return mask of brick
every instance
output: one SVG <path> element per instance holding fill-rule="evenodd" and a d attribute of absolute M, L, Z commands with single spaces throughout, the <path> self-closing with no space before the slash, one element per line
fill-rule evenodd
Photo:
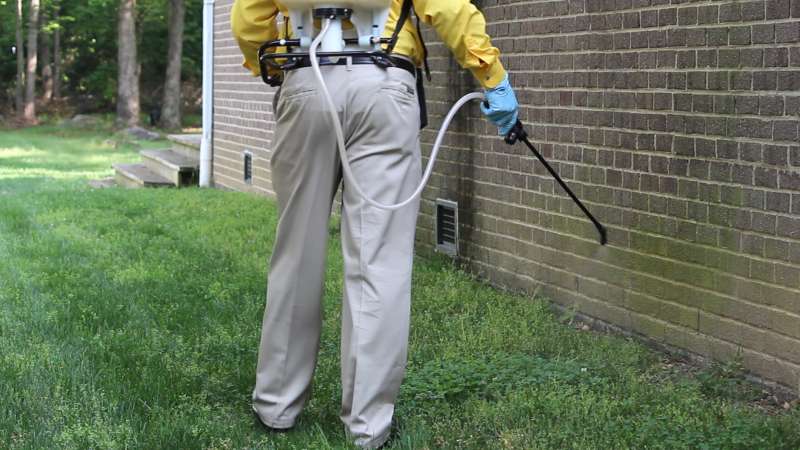
<path fill-rule="evenodd" d="M 767 20 L 782 19 L 789 18 L 791 13 L 790 12 L 791 7 L 790 0 L 766 0 L 766 16 Z"/>
<path fill-rule="evenodd" d="M 740 67 L 748 67 L 759 68 L 764 65 L 764 50 L 759 48 L 745 48 L 740 51 Z"/>
<path fill-rule="evenodd" d="M 754 72 L 752 81 L 754 90 L 777 90 L 777 73 L 773 72 Z"/>
<path fill-rule="evenodd" d="M 800 242 L 788 242 L 787 245 L 788 245 L 789 261 L 790 261 L 796 264 L 800 264 Z"/>
<path fill-rule="evenodd" d="M 779 96 L 760 96 L 759 99 L 759 114 L 763 115 L 767 115 L 778 116 L 783 115 L 784 111 L 784 101 L 783 97 Z"/>
<path fill-rule="evenodd" d="M 765 197 L 766 199 L 765 191 L 760 190 L 748 189 L 743 189 L 743 205 L 750 208 L 761 209 L 765 209 Z"/>
<path fill-rule="evenodd" d="M 793 146 L 789 148 L 789 161 L 792 166 L 800 166 L 800 146 Z"/>
<path fill-rule="evenodd" d="M 790 212 L 790 203 L 791 199 L 789 194 L 785 193 L 777 192 L 766 192 L 766 208 L 771 211 L 786 213 Z"/>
<path fill-rule="evenodd" d="M 775 39 L 775 35 L 774 24 L 759 24 L 753 26 L 752 33 L 752 39 L 753 43 L 760 44 L 772 43 Z"/>
<path fill-rule="evenodd" d="M 789 72 L 781 72 L 777 74 L 777 89 L 781 91 L 790 91 L 795 92 L 800 90 L 800 72 L 796 71 Z"/>
<path fill-rule="evenodd" d="M 800 41 L 800 28 L 795 21 L 788 23 L 779 23 L 775 25 L 775 35 L 777 43 L 795 43 Z"/>
<path fill-rule="evenodd" d="M 741 4 L 737 3 L 727 3 L 720 6 L 719 11 L 719 20 L 721 23 L 730 22 L 737 22 L 742 20 Z"/>
<path fill-rule="evenodd" d="M 743 21 L 749 22 L 754 21 L 762 21 L 765 17 L 765 10 L 764 5 L 762 1 L 755 1 L 742 4 L 742 17 Z"/>
<path fill-rule="evenodd" d="M 730 182 L 731 180 L 732 165 L 728 163 L 722 162 L 712 161 L 710 164 L 710 179 L 715 181 L 726 182 Z"/>
<path fill-rule="evenodd" d="M 759 97 L 753 96 L 734 96 L 735 110 L 737 114 L 758 114 L 759 106 Z"/>
<path fill-rule="evenodd" d="M 717 67 L 718 61 L 718 54 L 716 50 L 703 50 L 701 49 L 696 51 L 696 66 L 699 68 L 703 68 L 708 67 L 713 68 Z"/>
<path fill-rule="evenodd" d="M 752 89 L 753 85 L 753 72 L 734 72 L 731 77 L 732 85 L 732 90 L 744 91 L 748 91 Z"/>
<path fill-rule="evenodd" d="M 800 67 L 800 47 L 794 47 L 790 49 L 790 66 L 795 67 Z"/>
<path fill-rule="evenodd" d="M 741 187 L 727 186 L 721 186 L 721 199 L 722 203 L 733 206 L 742 206 L 743 202 L 743 196 Z"/>
<path fill-rule="evenodd" d="M 777 217 L 773 215 L 756 212 L 752 212 L 752 218 L 751 229 L 757 232 L 774 235 L 775 233 L 777 221 Z"/>
<path fill-rule="evenodd" d="M 707 85 L 707 72 L 690 72 L 687 77 L 687 85 L 689 89 L 698 90 L 702 90 L 706 89 Z M 777 79 L 776 82 L 777 85 Z"/>
<path fill-rule="evenodd" d="M 771 122 L 758 119 L 753 119 L 743 118 L 741 119 L 733 119 L 728 122 L 730 122 L 729 131 L 733 133 L 733 136 L 742 137 L 749 137 L 766 139 L 772 137 L 772 126 Z"/>
<path fill-rule="evenodd" d="M 747 26 L 742 26 L 740 27 L 734 27 L 729 30 L 729 45 L 747 45 L 751 43 L 751 27 Z"/>
<path fill-rule="evenodd" d="M 765 257 L 771 259 L 789 260 L 789 246 L 787 242 L 782 240 L 774 239 L 765 239 Z"/>
<path fill-rule="evenodd" d="M 746 253 L 756 256 L 763 256 L 765 249 L 765 241 L 763 237 L 752 234 L 742 234 L 741 241 L 742 250 Z M 764 265 L 757 265 L 755 271 L 753 268 L 753 264 L 751 262 L 751 277 L 765 281 L 770 281 L 774 276 L 774 266 L 770 264 Z"/>
<path fill-rule="evenodd" d="M 800 286 L 800 268 L 782 265 L 775 265 L 776 272 L 775 275 L 775 280 L 777 284 L 791 288 L 796 289 Z"/>
<path fill-rule="evenodd" d="M 778 166 L 786 166 L 788 162 L 788 147 L 776 145 L 765 145 L 763 149 L 763 161 L 768 164 Z"/>
<path fill-rule="evenodd" d="M 770 188 L 778 188 L 778 174 L 777 170 L 758 167 L 755 170 L 755 184 L 758 186 Z"/>
<path fill-rule="evenodd" d="M 746 142 L 740 143 L 740 152 L 742 161 L 757 162 L 761 162 L 763 159 L 763 147 L 761 144 Z"/>
<path fill-rule="evenodd" d="M 754 168 L 750 166 L 735 165 L 732 169 L 731 177 L 733 182 L 743 185 L 753 185 Z"/>
<path fill-rule="evenodd" d="M 783 170 L 778 172 L 778 177 L 779 179 L 778 184 L 781 189 L 789 190 L 800 191 L 800 172 L 796 171 L 787 171 Z"/>
<path fill-rule="evenodd" d="M 784 141 L 797 142 L 798 138 L 798 126 L 800 121 L 794 120 L 782 120 L 774 122 L 774 130 L 773 139 L 776 141 Z"/>
<path fill-rule="evenodd" d="M 779 216 L 778 220 L 776 233 L 780 236 L 796 239 L 800 239 L 800 218 L 796 218 Z"/>
<path fill-rule="evenodd" d="M 789 63 L 789 48 L 765 48 L 763 56 L 763 63 L 764 67 L 788 67 Z"/>
<path fill-rule="evenodd" d="M 719 22 L 719 5 L 710 5 L 708 6 L 702 6 L 698 8 L 698 24 L 715 24 Z"/>
<path fill-rule="evenodd" d="M 718 66 L 721 68 L 738 68 L 740 64 L 741 58 L 741 50 L 737 49 L 721 49 L 718 54 Z"/>
<path fill-rule="evenodd" d="M 796 97 L 791 97 L 787 96 L 785 99 L 785 114 L 788 116 L 800 116 L 800 96 Z"/>

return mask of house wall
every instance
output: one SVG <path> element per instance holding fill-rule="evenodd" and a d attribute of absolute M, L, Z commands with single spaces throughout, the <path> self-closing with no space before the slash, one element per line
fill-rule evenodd
<path fill-rule="evenodd" d="M 269 163 L 270 148 L 274 121 L 272 114 L 273 90 L 264 84 L 260 78 L 252 76 L 248 70 L 243 68 L 241 53 L 230 31 L 230 11 L 234 0 L 215 0 L 214 77 L 214 115 L 213 138 L 213 184 L 218 187 L 257 193 L 270 196 L 275 195 L 272 190 Z M 243 179 L 243 155 L 245 151 L 253 154 L 252 183 L 245 183 Z"/>
<path fill-rule="evenodd" d="M 430 251 L 434 241 L 434 202 L 436 198 L 458 201 L 461 225 L 460 259 L 474 272 L 497 285 L 547 296 L 557 303 L 659 342 L 725 361 L 740 352 L 746 366 L 756 374 L 798 390 L 800 383 L 800 84 L 800 0 L 720 1 L 621 0 L 491 1 L 480 1 L 495 43 L 502 51 L 532 140 L 610 231 L 609 246 L 598 246 L 594 229 L 523 145 L 506 146 L 474 106 L 453 124 L 429 188 L 425 192 L 418 227 L 418 251 Z M 218 1 L 214 180 L 217 186 L 270 194 L 268 159 L 271 133 L 270 90 L 244 72 L 226 18 L 232 1 Z M 459 69 L 431 29 L 425 30 L 434 77 L 427 90 L 431 124 L 420 136 L 428 152 L 443 115 L 456 98 L 477 87 L 469 74 Z M 241 150 L 249 149 L 257 156 L 254 185 L 241 185 Z"/>

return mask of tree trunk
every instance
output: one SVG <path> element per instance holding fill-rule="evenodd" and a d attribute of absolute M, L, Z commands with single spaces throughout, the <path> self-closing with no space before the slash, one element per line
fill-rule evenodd
<path fill-rule="evenodd" d="M 37 54 L 39 27 L 39 0 L 30 0 L 28 39 L 27 54 L 26 81 L 26 85 L 24 105 L 23 120 L 27 123 L 32 124 L 36 123 L 35 100 L 35 95 L 37 60 Z"/>
<path fill-rule="evenodd" d="M 160 126 L 169 130 L 177 130 L 181 128 L 181 77 L 182 45 L 184 30 L 184 23 L 185 11 L 184 0 L 169 0 L 169 7 L 168 56 Z"/>
<path fill-rule="evenodd" d="M 139 84 L 139 67 L 137 59 L 137 45 L 134 15 L 136 0 L 120 0 L 118 15 L 118 78 L 117 101 L 117 123 L 123 126 L 135 126 L 139 124 L 140 105 Z"/>
<path fill-rule="evenodd" d="M 23 93 L 25 64 L 24 59 L 23 24 L 23 19 L 22 0 L 16 0 L 17 9 L 16 14 L 16 49 L 17 67 L 15 91 L 15 105 L 18 119 L 23 119 L 24 100 Z"/>
<path fill-rule="evenodd" d="M 55 16 L 58 25 L 54 31 L 53 54 L 53 97 L 57 100 L 61 98 L 62 70 L 61 65 L 61 25 L 59 21 L 60 17 L 60 5 L 56 5 Z"/>
<path fill-rule="evenodd" d="M 40 37 L 41 43 L 41 74 L 43 87 L 42 98 L 42 103 L 45 104 L 49 103 L 53 95 L 53 77 L 52 64 L 51 41 L 51 37 L 49 33 L 43 32 Z"/>

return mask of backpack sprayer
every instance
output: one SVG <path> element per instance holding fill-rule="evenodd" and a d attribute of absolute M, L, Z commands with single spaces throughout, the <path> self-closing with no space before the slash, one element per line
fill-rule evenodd
<path fill-rule="evenodd" d="M 433 146 L 430 158 L 419 186 L 409 198 L 399 203 L 391 205 L 379 203 L 365 194 L 357 182 L 349 164 L 342 126 L 338 117 L 335 106 L 320 69 L 320 58 L 335 64 L 342 58 L 369 58 L 375 65 L 385 68 L 397 66 L 396 59 L 391 56 L 399 31 L 407 17 L 408 9 L 404 10 L 392 38 L 381 38 L 388 17 L 391 0 L 340 0 L 333 6 L 330 0 L 282 0 L 283 4 L 289 9 L 289 17 L 294 38 L 266 42 L 259 50 L 262 78 L 268 85 L 279 86 L 283 80 L 270 74 L 270 68 L 283 71 L 306 66 L 310 64 L 319 83 L 335 132 L 344 176 L 356 192 L 367 204 L 380 209 L 393 211 L 405 207 L 420 196 L 430 177 L 446 132 L 455 115 L 464 105 L 473 100 L 485 101 L 484 94 L 479 92 L 469 93 L 458 100 L 446 115 Z M 606 228 L 596 219 L 531 143 L 521 121 L 517 122 L 505 138 L 506 144 L 513 145 L 518 141 L 523 141 L 542 164 L 594 225 L 599 234 L 602 246 L 608 242 Z M 315 35 L 315 19 L 322 22 L 322 29 Z M 267 49 L 286 48 L 281 52 L 267 52 Z M 344 21 L 349 21 L 353 28 L 345 29 Z M 387 52 L 381 45 L 387 45 Z"/>

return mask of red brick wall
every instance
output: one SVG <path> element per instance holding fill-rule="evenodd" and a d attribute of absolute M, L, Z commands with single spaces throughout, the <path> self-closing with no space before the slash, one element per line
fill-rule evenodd
<path fill-rule="evenodd" d="M 439 197 L 460 202 L 461 259 L 476 273 L 498 285 L 544 295 L 558 303 L 660 342 L 706 356 L 728 360 L 740 350 L 746 365 L 757 374 L 797 389 L 800 382 L 800 107 L 800 0 L 719 1 L 657 0 L 574 0 L 501 2 L 481 1 L 495 44 L 502 49 L 532 140 L 610 230 L 610 246 L 601 249 L 591 225 L 522 145 L 506 147 L 474 106 L 454 123 L 424 201 L 418 229 L 419 250 L 433 248 L 433 201 Z M 270 133 L 270 93 L 238 68 L 240 60 L 229 34 L 226 14 L 231 2 L 218 2 L 215 150 L 215 183 L 241 190 L 240 151 L 249 147 L 259 156 L 254 190 L 270 193 L 267 161 Z M 434 81 L 428 90 L 431 125 L 421 136 L 428 150 L 444 114 L 457 98 L 476 87 L 470 75 L 459 69 L 431 30 L 427 31 Z"/>
<path fill-rule="evenodd" d="M 273 125 L 272 110 L 272 91 L 258 78 L 242 67 L 242 56 L 230 30 L 230 10 L 234 0 L 215 0 L 215 44 L 214 48 L 215 72 L 214 76 L 213 179 L 214 186 L 269 195 L 273 195 L 270 180 L 269 159 Z M 243 154 L 246 150 L 253 154 L 253 184 L 245 184 L 243 180 Z"/>

